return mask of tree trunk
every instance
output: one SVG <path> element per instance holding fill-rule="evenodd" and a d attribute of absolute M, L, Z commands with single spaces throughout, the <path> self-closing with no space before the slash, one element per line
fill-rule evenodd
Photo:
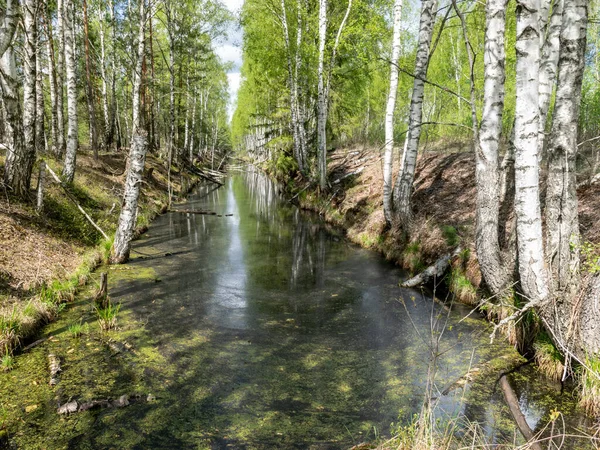
<path fill-rule="evenodd" d="M 24 161 L 25 169 L 28 173 L 27 177 L 30 178 L 35 159 L 36 141 L 36 87 L 37 81 L 36 70 L 37 48 L 37 0 L 26 0 L 23 4 L 24 46 L 23 69 L 23 128 L 26 151 L 26 157 Z"/>
<path fill-rule="evenodd" d="M 56 70 L 57 94 L 56 101 L 57 132 L 56 151 L 57 157 L 62 157 L 66 150 L 65 131 L 64 102 L 64 91 L 63 86 L 65 82 L 65 68 L 64 57 L 65 53 L 64 40 L 64 22 L 63 18 L 64 8 L 64 0 L 57 0 L 57 26 L 58 46 L 56 55 Z M 50 16 L 47 20 L 51 21 Z"/>
<path fill-rule="evenodd" d="M 126 262 L 129 258 L 130 250 L 136 223 L 138 202 L 140 187 L 142 183 L 146 152 L 148 145 L 148 137 L 141 121 L 142 117 L 140 103 L 140 94 L 142 83 L 142 66 L 145 54 L 145 0 L 139 0 L 140 4 L 139 8 L 139 23 L 137 57 L 133 87 L 133 103 L 132 140 L 122 208 L 112 250 L 111 261 L 118 264 Z"/>
<path fill-rule="evenodd" d="M 486 23 L 484 65 L 484 105 L 475 153 L 476 159 L 477 202 L 476 217 L 477 224 L 476 237 L 476 251 L 483 278 L 493 295 L 501 295 L 511 283 L 511 273 L 503 262 L 499 237 L 499 218 L 501 194 L 499 163 L 499 147 L 502 128 L 502 117 L 504 105 L 505 61 L 505 18 L 506 0 L 488 0 L 486 4 Z"/>
<path fill-rule="evenodd" d="M 86 75 L 86 83 L 88 115 L 89 125 L 90 145 L 93 151 L 94 159 L 98 159 L 98 145 L 94 99 L 92 75 L 92 63 L 90 55 L 88 18 L 87 5 L 87 0 L 82 0 L 83 12 L 84 38 L 85 57 Z"/>
<path fill-rule="evenodd" d="M 415 65 L 413 89 L 410 108 L 408 130 L 399 174 L 394 187 L 393 198 L 394 215 L 404 227 L 408 225 L 412 215 L 410 202 L 412 194 L 414 177 L 421 129 L 424 88 L 429 61 L 431 43 L 436 14 L 437 0 L 424 0 L 422 4 L 417 52 Z"/>
<path fill-rule="evenodd" d="M 102 102 L 103 108 L 104 130 L 103 146 L 107 151 L 110 145 L 109 138 L 111 124 L 109 104 L 108 93 L 108 83 L 106 65 L 106 58 L 105 29 L 103 20 L 100 20 L 100 30 L 99 34 L 100 42 L 100 67 L 102 82 Z"/>
<path fill-rule="evenodd" d="M 541 56 L 539 82 L 539 109 L 540 113 L 538 151 L 540 160 L 542 160 L 545 141 L 545 133 L 549 107 L 556 79 L 559 54 L 559 46 L 564 0 L 554 0 L 549 26 L 541 47 Z"/>
<path fill-rule="evenodd" d="M 547 262 L 552 274 L 552 291 L 564 291 L 579 284 L 578 276 L 579 272 L 579 232 L 576 169 L 578 122 L 581 99 L 582 84 L 585 62 L 587 18 L 586 0 L 565 0 L 564 24 L 560 37 L 560 58 L 558 68 L 558 81 L 554 114 L 548 150 L 548 172 L 546 202 L 546 246 Z"/>
<path fill-rule="evenodd" d="M 63 171 L 63 175 L 67 183 L 72 183 L 74 179 L 76 166 L 76 159 L 78 148 L 78 126 L 77 101 L 76 67 L 74 43 L 73 40 L 73 9 L 72 0 L 63 0 L 64 55 L 66 70 L 68 129 L 66 153 Z"/>
<path fill-rule="evenodd" d="M 302 150 L 301 139 L 299 133 L 298 108 L 298 101 L 297 96 L 298 92 L 297 85 L 297 79 L 294 75 L 294 69 L 292 64 L 292 60 L 289 28 L 285 3 L 285 0 L 281 0 L 282 16 L 282 26 L 284 34 L 284 41 L 286 50 L 286 54 L 288 73 L 288 81 L 290 92 L 290 106 L 291 126 L 293 138 L 294 152 L 294 156 L 298 164 L 300 172 L 304 172 L 304 160 L 302 156 Z M 296 64 L 298 64 L 299 50 L 297 47 L 296 52 Z M 299 74 L 296 70 L 296 76 Z"/>
<path fill-rule="evenodd" d="M 517 0 L 516 81 L 515 140 L 515 207 L 520 281 L 524 295 L 533 302 L 541 302 L 547 298 L 548 294 L 547 276 L 544 264 L 541 212 L 539 193 L 539 164 L 537 152 L 538 148 L 539 118 L 539 72 L 540 54 L 539 35 L 540 31 L 538 18 L 540 6 L 540 0 Z"/>
<path fill-rule="evenodd" d="M 386 109 L 385 122 L 385 149 L 383 173 L 383 208 L 385 219 L 388 225 L 392 222 L 392 181 L 393 159 L 394 137 L 394 113 L 395 109 L 398 85 L 398 63 L 401 46 L 400 47 L 401 17 L 403 0 L 395 0 L 394 9 L 394 18 L 391 59 L 390 64 L 390 86 Z"/>
<path fill-rule="evenodd" d="M 58 135 L 58 120 L 59 112 L 57 72 L 54 50 L 54 43 L 53 38 L 51 18 L 46 4 L 45 11 L 43 17 L 46 35 L 46 39 L 48 63 L 48 69 L 50 93 L 51 111 L 51 129 L 52 153 L 58 157 L 60 157 L 58 144 L 59 140 Z M 59 107 L 62 108 L 62 103 Z"/>
<path fill-rule="evenodd" d="M 317 116 L 317 155 L 318 163 L 319 185 L 322 191 L 327 188 L 327 151 L 326 132 L 327 110 L 327 101 L 325 93 L 324 66 L 324 58 L 327 24 L 327 0 L 319 0 L 319 40 L 318 73 L 318 93 Z"/>
<path fill-rule="evenodd" d="M 45 130 L 45 114 L 43 80 L 42 62 L 41 58 L 42 52 L 42 43 L 39 37 L 40 33 L 38 33 L 38 37 L 36 44 L 36 100 L 35 123 L 35 146 L 37 154 L 41 154 L 45 153 L 47 144 Z M 38 16 L 36 23 L 40 24 L 40 19 Z"/>
<path fill-rule="evenodd" d="M 2 72 L 0 79 L 0 85 L 2 92 L 2 101 L 4 108 L 5 121 L 4 126 L 4 142 L 7 148 L 5 162 L 4 183 L 19 197 L 26 198 L 28 194 L 31 174 L 27 169 L 27 161 L 30 159 L 27 154 L 27 150 L 24 144 L 23 125 L 18 93 L 19 85 L 13 43 L 19 12 L 19 3 L 14 0 L 7 0 L 6 7 L 0 30 L 0 68 Z"/>

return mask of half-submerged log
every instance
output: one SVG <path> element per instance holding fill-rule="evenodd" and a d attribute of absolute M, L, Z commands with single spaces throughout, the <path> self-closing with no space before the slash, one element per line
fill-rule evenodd
<path fill-rule="evenodd" d="M 134 403 L 145 402 L 151 402 L 157 399 L 152 393 L 147 395 L 123 395 L 116 399 L 107 399 L 93 400 L 88 402 L 80 403 L 74 400 L 58 407 L 57 412 L 59 415 L 74 414 L 72 413 L 82 412 L 94 409 L 107 408 L 122 408 L 130 405 Z"/>
<path fill-rule="evenodd" d="M 433 278 L 438 278 L 438 279 L 444 275 L 450 266 L 450 261 L 462 251 L 461 247 L 457 247 L 453 253 L 444 255 L 432 265 L 414 277 L 401 283 L 401 287 L 411 288 L 428 283 Z"/>
<path fill-rule="evenodd" d="M 60 364 L 60 360 L 57 356 L 53 354 L 48 355 L 50 374 L 50 383 L 49 381 L 50 386 L 56 386 L 59 380 L 58 375 L 61 370 Z"/>
<path fill-rule="evenodd" d="M 541 444 L 535 441 L 535 436 L 528 424 L 523 414 L 520 409 L 518 399 L 511 386 L 506 376 L 502 375 L 499 381 L 501 387 L 507 404 L 520 432 L 527 441 L 529 446 L 533 450 L 542 450 Z"/>

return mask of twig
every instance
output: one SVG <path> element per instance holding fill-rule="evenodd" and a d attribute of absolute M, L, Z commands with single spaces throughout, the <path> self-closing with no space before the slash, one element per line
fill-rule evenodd
<path fill-rule="evenodd" d="M 79 204 L 77 201 L 68 190 L 67 188 L 53 170 L 47 165 L 47 169 L 53 177 L 56 182 L 60 185 L 67 196 L 77 207 L 80 211 L 96 230 L 98 230 L 106 240 L 110 240 L 108 236 L 93 220 Z"/>

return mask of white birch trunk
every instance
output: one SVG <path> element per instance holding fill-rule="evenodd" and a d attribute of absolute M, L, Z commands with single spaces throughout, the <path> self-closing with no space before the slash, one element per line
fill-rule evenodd
<path fill-rule="evenodd" d="M 538 147 L 539 123 L 539 89 L 540 37 L 539 20 L 540 0 L 517 0 L 516 81 L 515 138 L 515 208 L 520 280 L 523 292 L 527 298 L 534 302 L 543 302 L 548 296 L 548 286 L 547 275 L 544 265 L 544 255 L 540 201 Z"/>
<path fill-rule="evenodd" d="M 317 116 L 317 155 L 318 163 L 319 185 L 322 191 L 327 188 L 327 153 L 326 130 L 327 108 L 327 102 L 325 90 L 324 69 L 324 58 L 327 24 L 327 0 L 319 0 L 319 43 L 318 66 L 318 93 Z"/>
<path fill-rule="evenodd" d="M 499 239 L 499 218 L 501 194 L 499 163 L 499 147 L 502 128 L 502 117 L 504 105 L 505 61 L 505 36 L 506 18 L 505 14 L 506 0 L 488 0 L 486 4 L 486 23 L 484 65 L 484 104 L 475 155 L 476 159 L 477 202 L 476 219 L 476 249 L 482 275 L 493 295 L 500 295 L 510 284 L 510 275 L 502 260 Z"/>
<path fill-rule="evenodd" d="M 73 38 L 72 8 L 73 10 L 72 0 L 63 0 L 63 13 L 64 51 L 64 58 L 66 70 L 67 102 L 68 127 L 66 151 L 63 171 L 63 175 L 67 183 L 72 183 L 74 179 L 76 166 L 76 159 L 78 148 L 78 124 L 77 101 L 77 90 L 76 69 L 75 52 Z"/>
<path fill-rule="evenodd" d="M 36 73 L 37 39 L 37 0 L 26 0 L 22 6 L 23 13 L 24 35 L 23 79 L 23 128 L 27 157 L 26 166 L 32 168 L 35 157 L 36 139 Z"/>
<path fill-rule="evenodd" d="M 188 150 L 189 154 L 189 158 L 190 164 L 193 164 L 194 158 L 194 139 L 196 128 L 196 110 L 197 96 L 194 92 L 193 101 L 192 113 L 191 124 L 191 130 L 189 144 L 188 142 L 189 148 Z"/>
<path fill-rule="evenodd" d="M 135 229 L 140 187 L 142 183 L 145 160 L 148 143 L 148 136 L 141 122 L 140 92 L 142 83 L 142 66 L 145 48 L 145 0 L 139 0 L 139 25 L 138 38 L 137 59 L 134 76 L 133 93 L 132 142 L 130 153 L 122 207 L 113 245 L 111 259 L 113 263 L 124 263 L 129 259 L 131 243 Z"/>
<path fill-rule="evenodd" d="M 424 94 L 424 86 L 429 62 L 430 48 L 436 16 L 437 0 L 423 0 L 421 11 L 418 44 L 414 74 L 415 76 L 411 100 L 408 130 L 405 144 L 400 171 L 394 187 L 393 198 L 393 207 L 395 216 L 404 226 L 408 225 L 411 219 L 411 210 L 410 201 L 412 194 L 414 177 L 421 130 L 423 98 Z"/>
<path fill-rule="evenodd" d="M 296 112 L 296 122 L 298 139 L 299 167 L 301 171 L 304 171 L 306 166 L 308 157 L 305 124 L 305 114 L 302 105 L 300 91 L 300 76 L 302 64 L 302 47 L 303 25 L 302 17 L 303 13 L 301 0 L 297 0 L 297 35 L 296 40 L 295 63 L 294 88 L 294 93 Z"/>
<path fill-rule="evenodd" d="M 553 290 L 566 291 L 570 286 L 578 286 L 578 271 L 579 257 L 578 253 L 579 235 L 576 168 L 578 133 L 578 122 L 581 99 L 582 82 L 585 65 L 587 18 L 586 0 L 565 0 L 564 25 L 560 34 L 560 59 L 558 67 L 558 81 L 554 114 L 548 149 L 548 173 L 546 203 L 546 230 L 547 234 L 546 247 L 548 264 L 553 275 Z"/>
<path fill-rule="evenodd" d="M 35 146 L 37 154 L 43 154 L 46 150 L 45 121 L 44 93 L 43 86 L 43 76 L 41 56 L 42 55 L 41 42 L 38 40 L 36 47 L 36 100 L 35 123 Z"/>
<path fill-rule="evenodd" d="M 102 82 L 102 102 L 103 108 L 104 130 L 103 146 L 108 150 L 109 137 L 111 124 L 108 94 L 108 84 L 107 71 L 105 35 L 106 29 L 104 25 L 104 21 L 100 19 L 100 30 L 99 34 L 100 40 L 100 51 L 101 49 L 100 58 L 100 66 Z"/>
<path fill-rule="evenodd" d="M 284 36 L 284 40 L 286 52 L 286 57 L 288 69 L 288 81 L 290 92 L 290 107 L 291 125 L 294 149 L 294 156 L 298 164 L 300 171 L 304 171 L 304 161 L 302 157 L 301 142 L 300 142 L 298 118 L 297 116 L 298 112 L 297 88 L 296 86 L 297 80 L 294 74 L 291 51 L 289 28 L 285 0 L 281 0 L 282 16 L 282 27 Z"/>
<path fill-rule="evenodd" d="M 58 88 L 56 68 L 52 30 L 50 13 L 45 8 L 44 22 L 46 34 L 46 50 L 48 61 L 48 69 L 51 107 L 51 122 L 50 122 L 52 146 L 52 153 L 58 157 L 60 157 L 58 144 L 58 112 L 59 108 L 58 99 Z"/>
<path fill-rule="evenodd" d="M 7 0 L 4 15 L 0 24 L 0 68 L 2 72 L 0 79 L 0 85 L 2 93 L 2 101 L 4 108 L 4 143 L 7 149 L 6 154 L 4 176 L 4 182 L 12 191 L 16 195 L 23 198 L 27 197 L 29 189 L 31 174 L 27 169 L 27 161 L 31 159 L 27 154 L 28 149 L 24 145 L 23 127 L 21 109 L 19 101 L 19 82 L 16 65 L 13 43 L 19 12 L 19 3 L 15 0 Z"/>
<path fill-rule="evenodd" d="M 64 103 L 65 103 L 64 93 L 65 75 L 65 70 L 64 57 L 65 53 L 64 42 L 64 25 L 63 16 L 64 8 L 63 4 L 64 0 L 57 0 L 57 36 L 58 42 L 56 54 L 56 72 L 57 92 L 56 104 L 57 130 L 56 153 L 57 157 L 62 157 L 66 150 L 65 131 Z M 49 16 L 48 20 L 51 20 Z"/>
<path fill-rule="evenodd" d="M 559 56 L 559 46 L 564 0 L 554 0 L 552 14 L 542 43 L 539 82 L 539 109 L 540 113 L 539 130 L 538 153 L 540 160 L 542 159 L 545 141 L 545 134 L 548 112 L 555 83 L 557 74 L 557 67 Z"/>
<path fill-rule="evenodd" d="M 403 0 L 395 0 L 394 9 L 394 18 L 391 59 L 390 64 L 390 85 L 388 98 L 386 107 L 385 124 L 385 148 L 383 172 L 383 209 L 386 222 L 390 225 L 392 218 L 392 181 L 393 159 L 394 137 L 394 114 L 396 103 L 399 73 L 398 72 L 398 64 L 401 46 L 400 37 Z"/>

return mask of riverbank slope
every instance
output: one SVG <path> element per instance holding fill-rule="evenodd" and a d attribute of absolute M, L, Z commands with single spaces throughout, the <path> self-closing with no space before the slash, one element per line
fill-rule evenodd
<path fill-rule="evenodd" d="M 79 154 L 75 182 L 68 189 L 71 197 L 47 174 L 43 210 L 37 213 L 34 202 L 21 202 L 5 191 L 0 199 L 0 310 L 0 355 L 10 355 L 16 347 L 32 338 L 41 326 L 55 318 L 63 302 L 73 299 L 77 289 L 86 284 L 91 272 L 108 257 L 119 216 L 126 170 L 127 152 L 100 153 L 97 161 L 89 154 Z M 143 231 L 155 216 L 166 209 L 168 201 L 167 189 L 168 173 L 163 161 L 150 153 L 146 159 L 144 185 L 141 190 L 138 214 L 138 231 Z M 186 192 L 196 179 L 177 169 L 172 169 L 171 178 L 173 193 Z M 94 221 L 109 237 L 108 242 L 102 235 L 84 216 L 73 200 L 79 204 Z M 61 162 L 49 159 L 45 162 L 57 174 L 61 174 Z M 37 186 L 39 169 L 35 167 L 31 187 Z M 0 157 L 0 172 L 3 171 L 4 157 Z M 32 200 L 36 194 L 33 189 L 31 193 Z"/>

